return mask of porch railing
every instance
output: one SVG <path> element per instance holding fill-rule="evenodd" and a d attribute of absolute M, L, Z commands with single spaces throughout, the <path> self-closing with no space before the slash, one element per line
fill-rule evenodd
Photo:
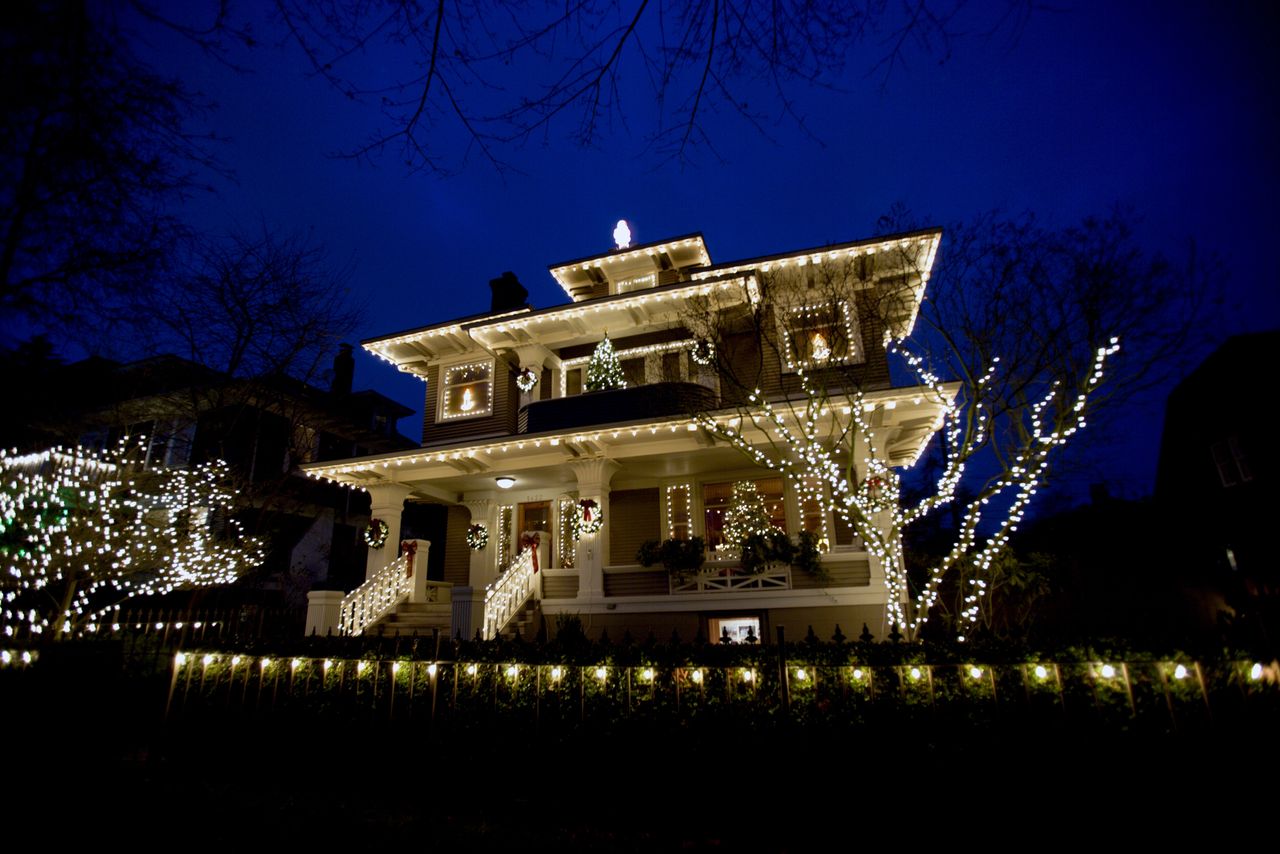
<path fill-rule="evenodd" d="M 486 587 L 484 611 L 483 638 L 488 639 L 494 638 L 533 594 L 536 578 L 534 570 L 533 548 L 526 548 L 499 578 Z"/>
<path fill-rule="evenodd" d="M 352 636 L 360 635 L 369 626 L 388 614 L 409 597 L 413 578 L 408 574 L 413 555 L 404 554 L 388 564 L 343 599 L 339 616 L 339 630 L 341 634 Z"/>
<path fill-rule="evenodd" d="M 670 593 L 703 592 L 719 592 L 743 590 L 752 590 L 791 589 L 791 570 L 790 566 L 771 567 L 758 574 L 746 574 L 739 568 L 727 565 L 723 567 L 707 567 L 681 581 L 673 576 L 670 581 Z"/>

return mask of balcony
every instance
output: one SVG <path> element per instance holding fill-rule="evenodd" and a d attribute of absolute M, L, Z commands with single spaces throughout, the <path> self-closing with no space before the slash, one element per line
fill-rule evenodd
<path fill-rule="evenodd" d="M 715 409 L 718 401 L 715 391 L 699 384 L 686 382 L 662 382 L 629 388 L 594 392 L 533 402 L 522 408 L 519 415 L 519 433 L 538 433 L 579 428 L 596 425 L 684 415 Z"/>

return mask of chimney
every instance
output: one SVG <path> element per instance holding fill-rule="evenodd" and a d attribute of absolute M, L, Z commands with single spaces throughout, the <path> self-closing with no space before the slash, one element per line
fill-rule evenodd
<path fill-rule="evenodd" d="M 355 362 L 350 344 L 341 344 L 333 363 L 333 376 L 331 386 L 331 394 L 336 397 L 349 395 L 352 390 Z"/>
<path fill-rule="evenodd" d="M 505 271 L 501 277 L 490 280 L 490 287 L 492 292 L 491 305 L 491 313 L 496 313 L 518 309 L 527 305 L 528 291 L 521 285 L 513 272 Z"/>

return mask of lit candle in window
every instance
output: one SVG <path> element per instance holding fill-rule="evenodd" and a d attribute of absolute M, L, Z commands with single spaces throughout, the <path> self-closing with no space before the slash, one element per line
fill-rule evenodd
<path fill-rule="evenodd" d="M 460 406 L 460 411 L 465 412 L 472 410 L 475 405 L 471 389 L 464 389 Z"/>
<path fill-rule="evenodd" d="M 824 336 L 820 332 L 815 332 L 812 337 L 812 354 L 814 359 L 819 360 L 825 360 L 832 354 Z"/>

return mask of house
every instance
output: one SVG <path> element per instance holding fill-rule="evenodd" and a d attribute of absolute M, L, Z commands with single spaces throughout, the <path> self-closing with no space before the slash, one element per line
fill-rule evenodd
<path fill-rule="evenodd" d="M 780 626 L 794 639 L 807 633 L 856 635 L 864 624 L 883 637 L 890 594 L 883 567 L 848 527 L 777 471 L 759 464 L 717 433 L 720 421 L 742 423 L 760 401 L 783 403 L 800 395 L 801 377 L 840 367 L 841 384 L 827 385 L 823 407 L 846 406 L 855 384 L 876 427 L 877 456 L 899 466 L 914 460 L 940 424 L 944 403 L 916 388 L 893 386 L 885 344 L 910 331 L 942 234 L 927 230 L 715 264 L 700 232 L 632 247 L 623 237 L 616 249 L 549 266 L 569 301 L 550 308 L 534 309 L 513 273 L 491 281 L 491 310 L 366 340 L 365 350 L 425 382 L 422 448 L 305 465 L 308 475 L 369 492 L 376 527 L 390 544 L 405 543 L 411 554 L 370 559 L 367 583 L 345 597 L 313 593 L 310 628 L 351 632 L 444 629 L 467 637 L 554 627 L 560 617 L 578 617 L 589 634 L 694 638 L 771 639 Z M 759 513 L 794 540 L 807 531 L 822 549 L 815 572 L 775 562 L 748 572 L 728 533 L 739 492 L 749 494 Z M 639 562 L 645 542 L 701 538 L 707 549 L 701 569 L 681 572 Z M 626 387 L 592 391 L 591 362 L 611 347 Z M 429 534 L 403 535 L 409 518 L 431 507 L 436 521 Z M 726 375 L 720 364 L 756 367 L 751 386 Z M 849 439 L 853 471 L 863 478 L 868 449 Z M 780 306 L 764 331 L 749 328 L 765 304 Z M 719 357 L 709 350 L 709 326 L 723 324 Z M 438 559 L 424 572 L 415 565 L 425 551 Z M 769 437 L 748 425 L 742 434 L 762 443 Z"/>
<path fill-rule="evenodd" d="M 1280 343 L 1280 329 L 1231 336 L 1176 386 L 1167 398 L 1156 480 L 1156 503 L 1165 519 L 1175 522 L 1179 534 L 1166 568 L 1178 574 L 1187 587 L 1203 591 L 1202 598 L 1250 624 L 1246 640 L 1259 640 L 1280 629 L 1280 566 L 1267 532 L 1280 511 L 1274 488 L 1278 457 L 1264 408 L 1259 405 L 1257 391 L 1266 385 L 1268 368 Z M 1213 401 L 1212 417 L 1205 417 L 1205 401 Z"/>
<path fill-rule="evenodd" d="M 175 355 L 162 355 L 126 363 L 95 357 L 59 367 L 55 381 L 75 403 L 73 412 L 60 412 L 59 439 L 94 447 L 112 446 L 125 437 L 147 437 L 141 460 L 143 466 L 184 466 L 217 457 L 228 462 L 239 478 L 240 518 L 248 533 L 264 535 L 269 543 L 266 565 L 256 574 L 262 586 L 289 599 L 315 586 L 351 586 L 362 578 L 365 550 L 359 535 L 369 520 L 366 497 L 300 476 L 299 464 L 363 454 L 399 451 L 418 446 L 396 430 L 397 421 L 412 411 L 377 392 L 352 390 L 354 359 L 348 344 L 334 358 L 333 380 L 326 390 L 292 378 L 236 379 Z"/>

